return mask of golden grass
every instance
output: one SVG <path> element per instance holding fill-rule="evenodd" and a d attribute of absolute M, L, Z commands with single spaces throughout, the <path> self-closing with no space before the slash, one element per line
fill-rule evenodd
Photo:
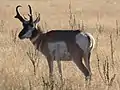
<path fill-rule="evenodd" d="M 23 5 L 23 8 L 21 8 L 21 13 L 27 15 L 28 11 L 28 4 L 32 5 L 33 12 L 41 12 L 41 21 L 40 25 L 44 28 L 45 32 L 51 29 L 68 29 L 73 28 L 71 25 L 75 24 L 74 28 L 80 28 L 92 33 L 96 40 L 96 46 L 93 51 L 91 59 L 92 77 L 91 85 L 85 88 L 85 83 L 83 75 L 76 67 L 74 63 L 70 62 L 62 62 L 62 67 L 63 73 L 64 83 L 62 87 L 59 79 L 58 70 L 55 61 L 55 66 L 54 70 L 55 74 L 54 76 L 55 80 L 53 89 L 56 90 L 61 90 L 59 89 L 68 90 L 102 90 L 100 89 L 107 90 L 120 90 L 120 63 L 119 59 L 120 51 L 119 43 L 120 45 L 120 27 L 119 23 L 120 7 L 119 8 L 120 0 L 81 0 L 82 1 L 76 0 L 71 0 L 71 9 L 69 6 L 70 0 L 51 0 L 21 1 L 10 0 L 8 1 L 1 1 L 0 8 L 0 64 L 0 90 L 47 90 L 52 89 L 48 79 L 48 69 L 47 62 L 44 57 L 39 52 L 39 58 L 36 58 L 40 61 L 36 65 L 36 70 L 34 76 L 34 68 L 27 53 L 27 52 L 34 53 L 34 48 L 30 41 L 26 40 L 20 41 L 17 36 L 22 27 L 21 26 L 20 22 L 14 19 L 15 11 L 15 7 L 19 4 Z M 70 9 L 73 16 L 74 17 L 70 18 Z"/>

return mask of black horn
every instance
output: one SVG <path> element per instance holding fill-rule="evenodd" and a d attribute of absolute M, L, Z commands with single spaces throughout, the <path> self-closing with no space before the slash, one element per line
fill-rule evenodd
<path fill-rule="evenodd" d="M 28 5 L 30 13 L 31 14 L 28 14 L 30 18 L 30 20 L 29 20 L 31 24 L 33 22 L 32 11 L 31 7 L 32 6 Z"/>
<path fill-rule="evenodd" d="M 18 14 L 14 17 L 17 18 L 22 22 L 24 22 L 25 21 L 21 15 L 20 14 L 18 10 L 19 7 L 23 7 L 20 5 L 19 4 L 16 8 L 16 13 Z"/>

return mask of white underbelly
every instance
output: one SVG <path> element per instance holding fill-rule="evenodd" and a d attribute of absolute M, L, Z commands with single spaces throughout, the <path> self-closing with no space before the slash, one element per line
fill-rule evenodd
<path fill-rule="evenodd" d="M 65 42 L 64 41 L 60 41 L 58 42 L 54 42 L 48 43 L 48 47 L 50 55 L 51 55 L 54 60 L 67 60 L 65 61 L 70 60 L 70 53 L 69 53 Z"/>

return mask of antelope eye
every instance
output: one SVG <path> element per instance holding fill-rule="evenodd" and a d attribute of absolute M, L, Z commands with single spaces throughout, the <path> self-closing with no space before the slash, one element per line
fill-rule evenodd
<path fill-rule="evenodd" d="M 33 24 L 29 24 L 29 26 L 33 27 Z"/>

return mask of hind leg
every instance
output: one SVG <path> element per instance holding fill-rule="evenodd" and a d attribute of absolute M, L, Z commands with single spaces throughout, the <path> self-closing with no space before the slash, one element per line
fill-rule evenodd
<path fill-rule="evenodd" d="M 90 80 L 91 78 L 91 73 L 90 62 L 90 58 L 91 52 L 84 54 L 84 58 L 83 56 L 85 64 L 85 65 L 88 70 L 90 74 Z"/>
<path fill-rule="evenodd" d="M 88 70 L 84 65 L 82 61 L 82 57 L 77 57 L 79 58 L 75 57 L 74 60 L 74 62 L 77 66 L 82 72 L 84 75 L 86 80 L 89 78 L 90 74 Z"/>
<path fill-rule="evenodd" d="M 88 70 L 85 66 L 82 61 L 83 54 L 83 50 L 80 48 L 79 48 L 78 44 L 74 43 L 70 46 L 69 44 L 69 51 L 71 55 L 71 57 L 72 57 L 74 62 L 77 66 L 82 72 L 84 75 L 86 80 L 90 75 L 90 74 Z"/>
<path fill-rule="evenodd" d="M 90 52 L 86 54 L 84 54 L 84 58 L 83 56 L 85 64 L 86 67 L 89 71 L 91 74 L 90 62 L 90 57 L 91 53 Z"/>

